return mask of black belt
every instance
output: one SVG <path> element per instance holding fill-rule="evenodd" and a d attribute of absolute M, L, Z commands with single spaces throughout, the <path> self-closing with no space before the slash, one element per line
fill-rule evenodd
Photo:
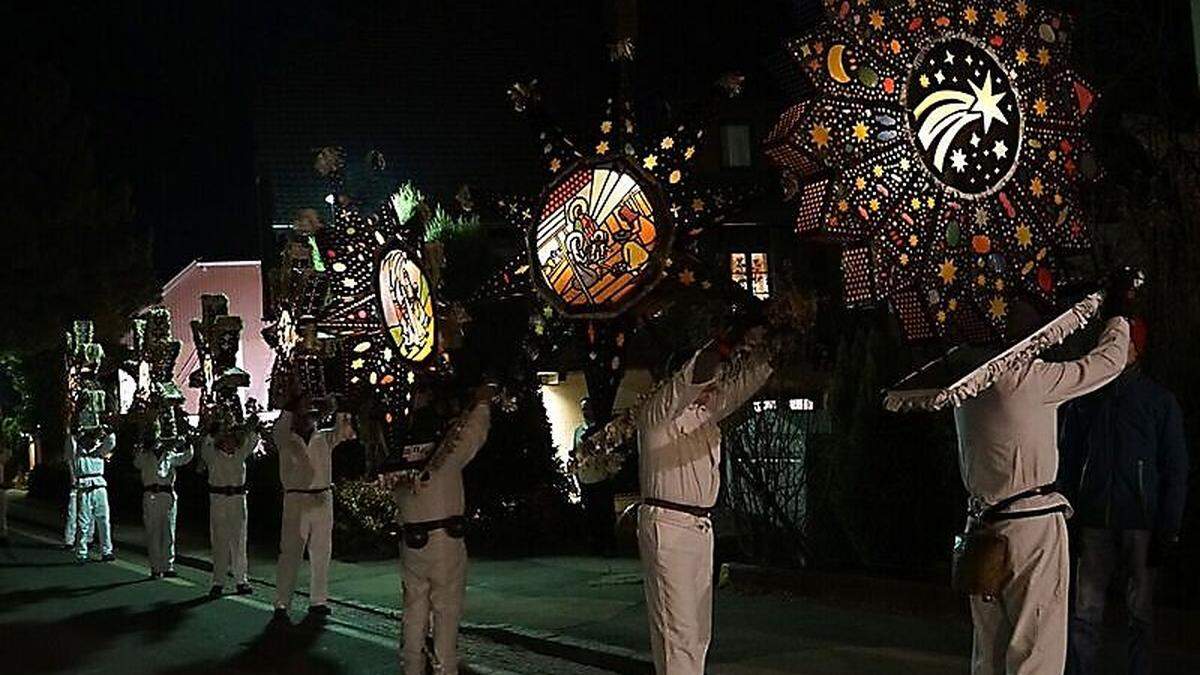
<path fill-rule="evenodd" d="M 412 549 L 419 549 L 428 544 L 430 532 L 443 528 L 449 536 L 458 540 L 465 536 L 466 521 L 464 516 L 456 515 L 444 519 L 406 523 L 402 526 L 401 531 L 406 547 Z"/>
<path fill-rule="evenodd" d="M 90 492 L 99 489 L 105 488 L 107 485 L 93 485 L 89 486 L 78 486 L 74 489 L 78 492 Z"/>
<path fill-rule="evenodd" d="M 170 485 L 154 484 L 143 486 L 143 492 L 148 493 L 173 493 L 173 486 Z"/>
<path fill-rule="evenodd" d="M 208 493 L 213 494 L 228 496 L 244 495 L 247 491 L 246 484 L 233 486 L 216 486 L 210 485 L 208 488 Z"/>
<path fill-rule="evenodd" d="M 87 474 L 84 474 L 76 476 L 76 480 L 80 479 L 91 478 L 103 477 L 104 473 L 91 473 Z"/>
<path fill-rule="evenodd" d="M 1003 499 L 977 514 L 977 518 L 984 522 L 994 522 L 1042 516 L 1057 512 L 1065 512 L 1068 507 L 1064 504 L 1034 510 L 1008 513 L 1003 511 L 1020 500 L 1032 497 L 1057 493 L 1057 486 L 1055 482 L 1030 489 Z"/>
<path fill-rule="evenodd" d="M 285 489 L 285 493 L 312 494 L 319 494 L 331 490 L 331 486 L 327 486 L 322 488 L 306 489 Z"/>
<path fill-rule="evenodd" d="M 1067 512 L 1069 508 L 1067 504 L 1058 505 L 1034 510 L 1026 511 L 999 513 L 993 514 L 985 517 L 985 521 L 993 523 L 995 522 L 1037 517 L 1057 513 L 1063 513 Z"/>
<path fill-rule="evenodd" d="M 684 513 L 697 517 L 697 518 L 710 519 L 715 506 L 711 507 L 702 507 L 678 503 L 655 498 L 643 498 L 642 503 L 646 505 Z"/>

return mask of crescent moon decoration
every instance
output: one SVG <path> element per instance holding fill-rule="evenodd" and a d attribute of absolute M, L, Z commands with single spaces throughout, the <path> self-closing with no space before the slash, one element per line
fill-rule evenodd
<path fill-rule="evenodd" d="M 845 45 L 837 44 L 830 47 L 828 51 L 827 66 L 831 77 L 838 83 L 846 83 L 850 81 L 850 77 L 846 71 L 842 59 Z"/>
<path fill-rule="evenodd" d="M 1026 0 L 951 0 L 935 3 L 899 3 L 877 0 L 848 3 L 826 0 L 826 25 L 786 45 L 797 66 L 792 76 L 805 79 L 817 93 L 783 112 L 764 149 L 797 190 L 797 232 L 802 235 L 819 233 L 843 243 L 844 301 L 851 307 L 885 302 L 897 316 L 908 339 L 939 338 L 953 342 L 988 339 L 1002 333 L 1011 300 L 1021 293 L 1053 303 L 1063 276 L 1060 259 L 1087 248 L 1089 240 L 1078 197 L 1079 184 L 1095 173 L 1091 150 L 1083 131 L 1095 107 L 1092 87 L 1068 67 L 1071 24 L 1063 15 L 1036 8 Z M 858 75 L 850 78 L 842 63 L 852 56 Z"/>

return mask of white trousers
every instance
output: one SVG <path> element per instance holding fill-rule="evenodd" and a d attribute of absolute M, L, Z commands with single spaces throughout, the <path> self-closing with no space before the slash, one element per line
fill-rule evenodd
<path fill-rule="evenodd" d="M 224 586 L 227 576 L 231 573 L 236 584 L 247 584 L 247 504 L 245 495 L 232 495 L 210 494 L 210 535 L 213 569 L 212 586 Z"/>
<path fill-rule="evenodd" d="M 75 496 L 76 515 L 75 550 L 77 559 L 86 559 L 88 555 L 88 548 L 93 537 L 98 535 L 101 555 L 108 555 L 113 552 L 107 493 L 105 486 L 89 490 L 85 489 L 77 490 Z"/>
<path fill-rule="evenodd" d="M 703 675 L 707 650 L 711 641 L 713 596 L 712 579 L 714 539 L 710 521 L 681 512 L 643 505 L 639 511 L 638 533 L 639 549 L 644 571 L 644 582 L 652 654 L 658 675 Z"/>
<path fill-rule="evenodd" d="M 423 675 L 426 671 L 425 639 L 432 624 L 433 640 L 433 652 L 430 656 L 434 672 L 440 675 L 458 675 L 457 642 L 459 623 L 463 610 L 468 556 L 464 540 L 451 537 L 442 529 L 431 531 L 428 543 L 420 549 L 402 548 L 403 588 L 403 628 L 402 653 L 405 675 Z"/>
<path fill-rule="evenodd" d="M 174 569 L 175 547 L 176 498 L 173 492 L 144 492 L 143 497 L 143 521 L 145 530 L 149 561 L 151 572 L 163 573 Z"/>
<path fill-rule="evenodd" d="M 1067 532 L 1063 514 L 1045 516 L 999 522 L 996 531 L 1008 538 L 1008 549 L 1014 575 L 999 598 L 987 603 L 977 597 L 971 597 L 974 638 L 972 675 L 1042 675 L 1063 673 L 1067 648 L 1069 562 Z"/>
<path fill-rule="evenodd" d="M 277 591 L 275 604 L 276 608 L 289 608 L 295 589 L 297 576 L 306 546 L 309 553 L 311 579 L 309 588 L 310 605 L 321 605 L 326 603 L 328 598 L 328 572 L 332 549 L 333 505 L 332 491 L 326 490 L 319 493 L 284 493 L 280 549 L 277 573 Z"/>
<path fill-rule="evenodd" d="M 76 542 L 78 511 L 77 505 L 78 499 L 78 494 L 76 489 L 72 487 L 69 491 L 68 498 L 67 512 L 65 525 L 63 542 L 65 546 L 76 547 Z"/>

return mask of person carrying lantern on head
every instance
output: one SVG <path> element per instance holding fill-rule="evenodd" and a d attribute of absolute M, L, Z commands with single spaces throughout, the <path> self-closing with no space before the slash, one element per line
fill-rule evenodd
<path fill-rule="evenodd" d="M 463 539 L 465 532 L 465 500 L 462 472 L 487 439 L 490 427 L 490 401 L 495 395 L 495 384 L 480 384 L 464 411 L 453 397 L 433 399 L 427 392 L 418 399 L 407 437 L 407 442 L 398 457 L 383 464 L 381 482 L 393 490 L 402 521 L 403 615 L 402 655 L 405 675 L 423 675 L 429 662 L 440 675 L 458 674 L 457 641 L 459 621 L 463 610 L 468 552 Z M 432 653 L 425 655 L 425 640 L 432 623 Z"/>
<path fill-rule="evenodd" d="M 695 353 L 680 370 L 667 379 L 635 410 L 642 502 L 638 516 L 638 543 L 643 566 L 652 655 L 659 675 L 702 675 L 712 631 L 712 578 L 714 539 L 711 517 L 720 489 L 721 423 L 761 388 L 773 371 L 764 328 L 743 323 L 724 332 Z"/>
<path fill-rule="evenodd" d="M 174 489 L 177 468 L 188 464 L 193 458 L 192 444 L 186 436 L 160 436 L 161 428 L 157 420 L 151 426 L 150 432 L 142 439 L 132 463 L 139 470 L 143 486 L 143 519 L 146 536 L 151 578 L 176 577 L 177 573 L 174 568 L 177 501 Z M 173 418 L 176 411 L 172 410 L 167 413 Z"/>
<path fill-rule="evenodd" d="M 115 560 L 112 542 L 107 486 L 104 474 L 105 463 L 113 454 L 116 443 L 116 435 L 99 427 L 67 433 L 65 453 L 72 467 L 72 490 L 75 506 L 76 524 L 73 541 L 77 562 L 82 564 L 88 561 L 88 549 L 94 535 L 98 534 L 102 560 L 107 562 Z"/>
<path fill-rule="evenodd" d="M 332 450 L 340 444 L 356 436 L 348 414 L 335 413 L 333 428 L 319 429 L 317 423 L 337 410 L 332 400 L 327 398 L 319 409 L 309 395 L 294 378 L 290 386 L 288 400 L 275 423 L 272 434 L 278 452 L 280 479 L 284 492 L 275 604 L 275 618 L 285 619 L 289 610 L 299 568 L 305 549 L 310 553 L 310 614 L 326 617 L 330 612 L 328 605 L 328 573 L 332 551 L 333 509 L 332 482 Z"/>
<path fill-rule="evenodd" d="M 258 446 L 260 440 L 253 429 L 219 425 L 204 436 L 200 445 L 201 458 L 207 468 L 210 511 L 210 537 L 213 567 L 210 596 L 216 597 L 222 594 L 227 576 L 232 575 L 238 595 L 248 595 L 253 593 L 248 581 L 247 538 L 246 463 Z"/>
<path fill-rule="evenodd" d="M 1113 276 L 1102 310 L 1107 319 L 1096 346 L 1083 357 L 1068 362 L 1049 362 L 1036 358 L 1019 358 L 1004 366 L 984 389 L 955 408 L 959 461 L 964 485 L 971 496 L 968 533 L 981 533 L 997 541 L 991 567 L 1000 566 L 1004 578 L 986 593 L 973 593 L 970 599 L 974 629 L 972 672 L 976 675 L 988 674 L 1029 675 L 1063 672 L 1067 652 L 1068 560 L 1066 519 L 1073 513 L 1070 505 L 1055 483 L 1058 471 L 1058 409 L 1062 404 L 1096 390 L 1118 376 L 1125 366 L 1129 345 L 1128 311 L 1132 290 L 1141 280 L 1127 273 Z M 1007 333 L 1021 338 L 1045 333 L 1033 307 L 1015 303 L 1010 308 Z"/>

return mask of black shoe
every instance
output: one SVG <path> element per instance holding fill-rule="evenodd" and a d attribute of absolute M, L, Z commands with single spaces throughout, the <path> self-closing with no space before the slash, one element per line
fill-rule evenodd
<path fill-rule="evenodd" d="M 104 562 L 112 562 L 116 560 L 116 557 L 114 553 L 110 553 L 102 556 L 101 560 Z"/>
<path fill-rule="evenodd" d="M 179 576 L 176 570 L 172 569 L 163 571 L 162 576 L 166 578 L 176 578 Z"/>
<path fill-rule="evenodd" d="M 152 580 L 156 580 L 161 578 L 162 577 L 161 573 L 155 571 L 151 571 L 148 576 Z"/>
<path fill-rule="evenodd" d="M 236 587 L 236 595 L 251 595 L 253 591 L 252 587 L 248 584 L 238 584 Z"/>
<path fill-rule="evenodd" d="M 81 566 L 87 564 L 89 561 L 89 559 L 85 557 L 86 558 L 78 558 L 78 556 L 75 560 L 75 564 Z"/>
<path fill-rule="evenodd" d="M 274 609 L 272 620 L 279 621 L 289 621 L 289 616 L 287 608 L 278 607 Z"/>
<path fill-rule="evenodd" d="M 213 598 L 218 598 L 222 596 L 223 592 L 223 587 L 214 585 L 211 588 L 208 594 L 208 597 Z"/>
<path fill-rule="evenodd" d="M 309 606 L 309 613 L 316 616 L 323 617 L 331 615 L 331 610 L 329 606 L 325 604 L 318 604 Z"/>

